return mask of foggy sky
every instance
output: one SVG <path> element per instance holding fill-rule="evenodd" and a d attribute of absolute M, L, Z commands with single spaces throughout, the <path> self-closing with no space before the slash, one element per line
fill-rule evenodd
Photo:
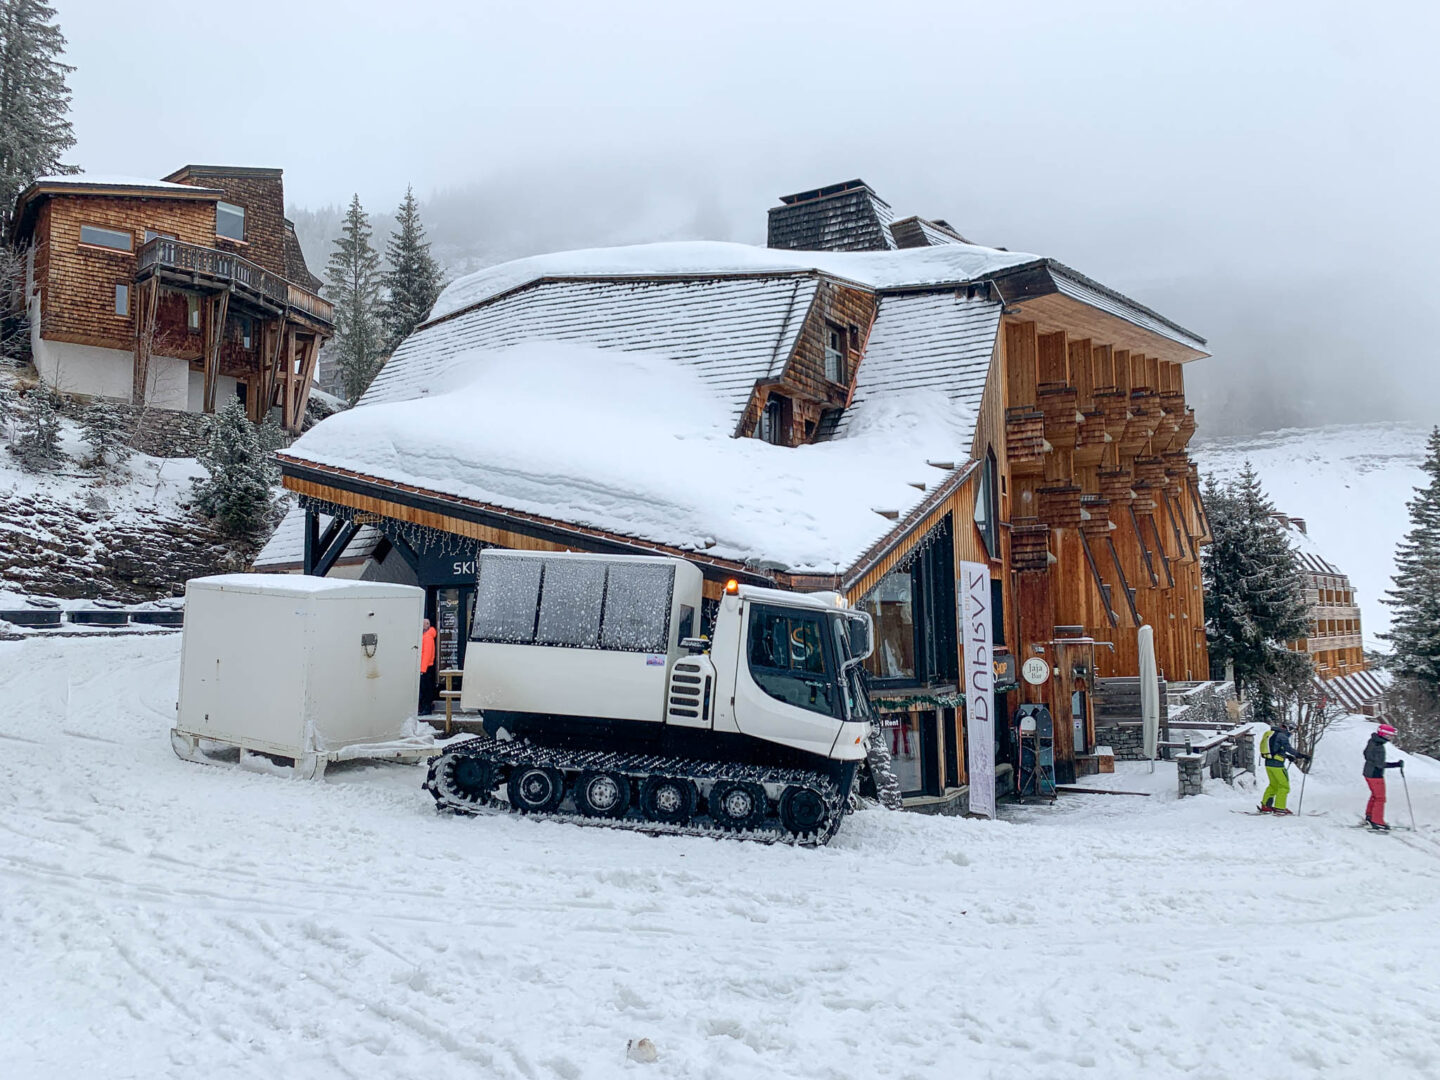
<path fill-rule="evenodd" d="M 501 258 L 559 247 L 690 237 L 764 242 L 765 211 L 781 193 L 860 176 L 904 215 L 944 217 L 974 241 L 1052 256 L 1154 307 L 1209 339 L 1214 355 L 1186 372 L 1208 431 L 1352 418 L 1439 419 L 1434 252 L 1437 246 L 1437 5 L 1389 3 L 923 3 L 467 3 L 460 0 L 250 0 L 242 6 L 162 1 L 54 0 L 70 46 L 77 163 L 92 172 L 160 176 L 188 162 L 282 166 L 289 202 L 303 208 L 342 203 L 355 191 L 370 210 L 391 211 L 409 182 L 446 225 L 435 240 Z"/>

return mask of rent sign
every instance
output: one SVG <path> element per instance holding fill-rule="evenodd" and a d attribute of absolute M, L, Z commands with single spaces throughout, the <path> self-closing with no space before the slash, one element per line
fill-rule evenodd
<path fill-rule="evenodd" d="M 961 604 L 961 632 L 964 654 L 966 730 L 968 739 L 969 809 L 972 814 L 995 818 L 994 744 L 995 740 L 993 647 L 992 638 L 991 584 L 988 566 L 980 563 L 962 562 L 960 566 Z"/>

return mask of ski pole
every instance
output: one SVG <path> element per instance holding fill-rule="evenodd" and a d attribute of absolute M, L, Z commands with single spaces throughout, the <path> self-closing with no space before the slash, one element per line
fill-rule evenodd
<path fill-rule="evenodd" d="M 1416 831 L 1415 818 L 1414 819 L 1413 808 L 1408 789 L 1408 781 L 1405 775 L 1405 771 L 1402 764 L 1400 771 L 1402 779 L 1402 785 L 1406 795 L 1407 807 L 1412 823 L 1412 831 Z"/>
<path fill-rule="evenodd" d="M 1308 775 L 1308 765 L 1310 764 L 1307 760 L 1307 768 L 1302 770 L 1302 779 L 1297 806 L 1297 815 L 1303 814 L 1303 799 L 1306 779 Z"/>

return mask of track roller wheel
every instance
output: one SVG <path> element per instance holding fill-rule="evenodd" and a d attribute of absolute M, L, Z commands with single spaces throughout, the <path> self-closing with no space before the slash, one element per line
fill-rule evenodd
<path fill-rule="evenodd" d="M 822 832 L 829 819 L 829 810 L 822 795 L 812 787 L 807 786 L 791 785 L 783 792 L 778 809 L 780 821 L 786 831 L 797 836 L 805 836 Z"/>
<path fill-rule="evenodd" d="M 757 783 L 722 779 L 714 784 L 707 799 L 710 818 L 721 828 L 738 831 L 758 828 L 765 820 L 768 808 L 766 795 L 762 786 Z"/>
<path fill-rule="evenodd" d="M 631 794 L 629 779 L 623 773 L 607 771 L 585 771 L 580 776 L 574 788 L 575 806 L 581 815 L 594 818 L 621 818 L 630 807 Z"/>
<path fill-rule="evenodd" d="M 512 767 L 507 784 L 507 791 L 512 808 L 522 813 L 547 813 L 555 811 L 563 800 L 565 792 L 564 776 L 559 770 L 549 767 L 534 765 L 518 765 Z"/>
<path fill-rule="evenodd" d="M 469 754 L 458 754 L 442 765 L 450 792 L 457 797 L 473 803 L 485 803 L 490 797 L 496 786 L 495 770 L 491 762 Z"/>
<path fill-rule="evenodd" d="M 646 820 L 676 825 L 688 824 L 694 815 L 697 798 L 695 788 L 690 780 L 660 776 L 651 776 L 644 781 L 640 794 L 640 809 Z"/>

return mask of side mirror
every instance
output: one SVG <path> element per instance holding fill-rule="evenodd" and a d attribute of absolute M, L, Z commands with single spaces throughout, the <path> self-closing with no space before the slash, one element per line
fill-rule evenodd
<path fill-rule="evenodd" d="M 708 647 L 708 639 L 701 637 L 689 637 L 679 640 L 680 647 L 684 649 L 692 655 L 704 653 Z"/>
<path fill-rule="evenodd" d="M 847 629 L 849 640 L 849 649 L 852 659 L 861 660 L 868 658 L 873 653 L 873 633 L 871 620 L 867 618 L 852 618 L 847 618 Z"/>

